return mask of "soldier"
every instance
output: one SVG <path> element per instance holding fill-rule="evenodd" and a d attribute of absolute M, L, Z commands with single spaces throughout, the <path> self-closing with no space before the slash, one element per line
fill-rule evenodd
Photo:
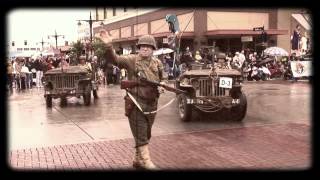
<path fill-rule="evenodd" d="M 130 128 L 135 140 L 135 150 L 136 150 L 133 162 L 133 167 L 147 169 L 156 169 L 156 167 L 151 160 L 149 153 L 148 144 L 151 138 L 151 129 L 155 119 L 159 95 L 159 88 L 145 84 L 128 89 L 125 98 L 125 113 L 129 120 Z M 154 37 L 150 35 L 145 35 L 139 38 L 137 46 L 139 50 L 139 54 L 132 54 L 124 56 L 120 56 L 116 54 L 111 43 L 111 37 L 107 35 L 106 31 L 102 30 L 98 37 L 105 43 L 107 48 L 106 53 L 107 59 L 120 68 L 126 69 L 128 73 L 128 80 L 139 81 L 139 77 L 141 77 L 154 81 L 162 83 L 163 66 L 160 60 L 152 56 L 153 52 L 156 48 L 156 43 Z M 147 112 L 153 112 L 151 113 L 145 113 Z"/>
<path fill-rule="evenodd" d="M 80 56 L 79 59 L 79 65 L 80 67 L 84 67 L 88 72 L 89 73 L 93 72 L 92 71 L 92 69 L 90 63 L 86 63 L 86 57 L 84 56 Z"/>

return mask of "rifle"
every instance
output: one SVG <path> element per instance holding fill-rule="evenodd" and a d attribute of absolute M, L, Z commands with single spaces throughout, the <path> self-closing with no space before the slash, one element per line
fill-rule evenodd
<path fill-rule="evenodd" d="M 140 78 L 140 82 L 136 81 L 124 80 L 121 81 L 120 86 L 121 89 L 134 88 L 132 87 L 138 86 L 143 84 L 143 85 L 147 84 L 153 86 L 158 86 L 162 87 L 168 91 L 175 92 L 173 93 L 179 94 L 183 93 L 186 94 L 187 92 L 183 90 L 178 89 L 156 82 L 148 80 L 145 78 Z"/>

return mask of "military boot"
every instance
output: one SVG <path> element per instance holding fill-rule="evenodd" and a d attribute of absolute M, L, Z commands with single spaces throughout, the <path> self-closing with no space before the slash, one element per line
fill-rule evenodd
<path fill-rule="evenodd" d="M 133 165 L 137 168 L 138 168 L 154 170 L 158 169 L 157 168 L 153 163 L 151 160 L 149 151 L 148 146 L 149 145 L 143 145 L 145 146 L 141 146 L 137 148 L 138 160 L 135 166 L 135 164 Z"/>
<path fill-rule="evenodd" d="M 135 168 L 139 168 L 139 159 L 138 148 L 135 148 L 135 151 L 133 161 L 133 167 Z"/>

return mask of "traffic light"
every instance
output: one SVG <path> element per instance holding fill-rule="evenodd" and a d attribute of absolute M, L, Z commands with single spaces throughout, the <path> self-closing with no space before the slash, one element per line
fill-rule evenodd
<path fill-rule="evenodd" d="M 12 41 L 12 46 L 15 46 L 15 41 Z"/>
<path fill-rule="evenodd" d="M 24 43 L 24 45 L 27 45 L 27 40 L 25 40 Z"/>

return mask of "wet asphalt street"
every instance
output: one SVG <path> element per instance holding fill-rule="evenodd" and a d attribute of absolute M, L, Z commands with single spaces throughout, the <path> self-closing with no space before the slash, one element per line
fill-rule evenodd
<path fill-rule="evenodd" d="M 127 118 L 124 114 L 124 104 L 123 97 L 125 93 L 118 85 L 102 86 L 99 88 L 99 99 L 95 101 L 92 96 L 91 102 L 91 106 L 84 106 L 82 98 L 72 97 L 68 99 L 68 105 L 65 107 L 60 107 L 58 98 L 53 100 L 53 107 L 49 109 L 46 107 L 42 89 L 33 88 L 24 92 L 16 92 L 8 98 L 7 105 L 8 114 L 9 150 L 40 147 L 112 140 L 132 138 Z M 206 117 L 196 116 L 199 117 L 191 122 L 183 122 L 179 119 L 176 100 L 166 108 L 158 112 L 152 134 L 154 136 L 176 134 L 184 132 L 192 132 L 212 130 L 219 130 L 246 127 L 260 127 L 266 125 L 281 125 L 289 123 L 305 124 L 310 129 L 312 106 L 311 108 L 312 88 L 308 82 L 297 82 L 293 83 L 288 81 L 273 80 L 262 82 L 246 82 L 242 85 L 247 97 L 248 105 L 247 115 L 242 122 L 237 122 L 226 120 L 222 117 Z M 175 94 L 168 92 L 162 94 L 159 102 L 159 106 L 163 105 L 175 98 Z"/>

